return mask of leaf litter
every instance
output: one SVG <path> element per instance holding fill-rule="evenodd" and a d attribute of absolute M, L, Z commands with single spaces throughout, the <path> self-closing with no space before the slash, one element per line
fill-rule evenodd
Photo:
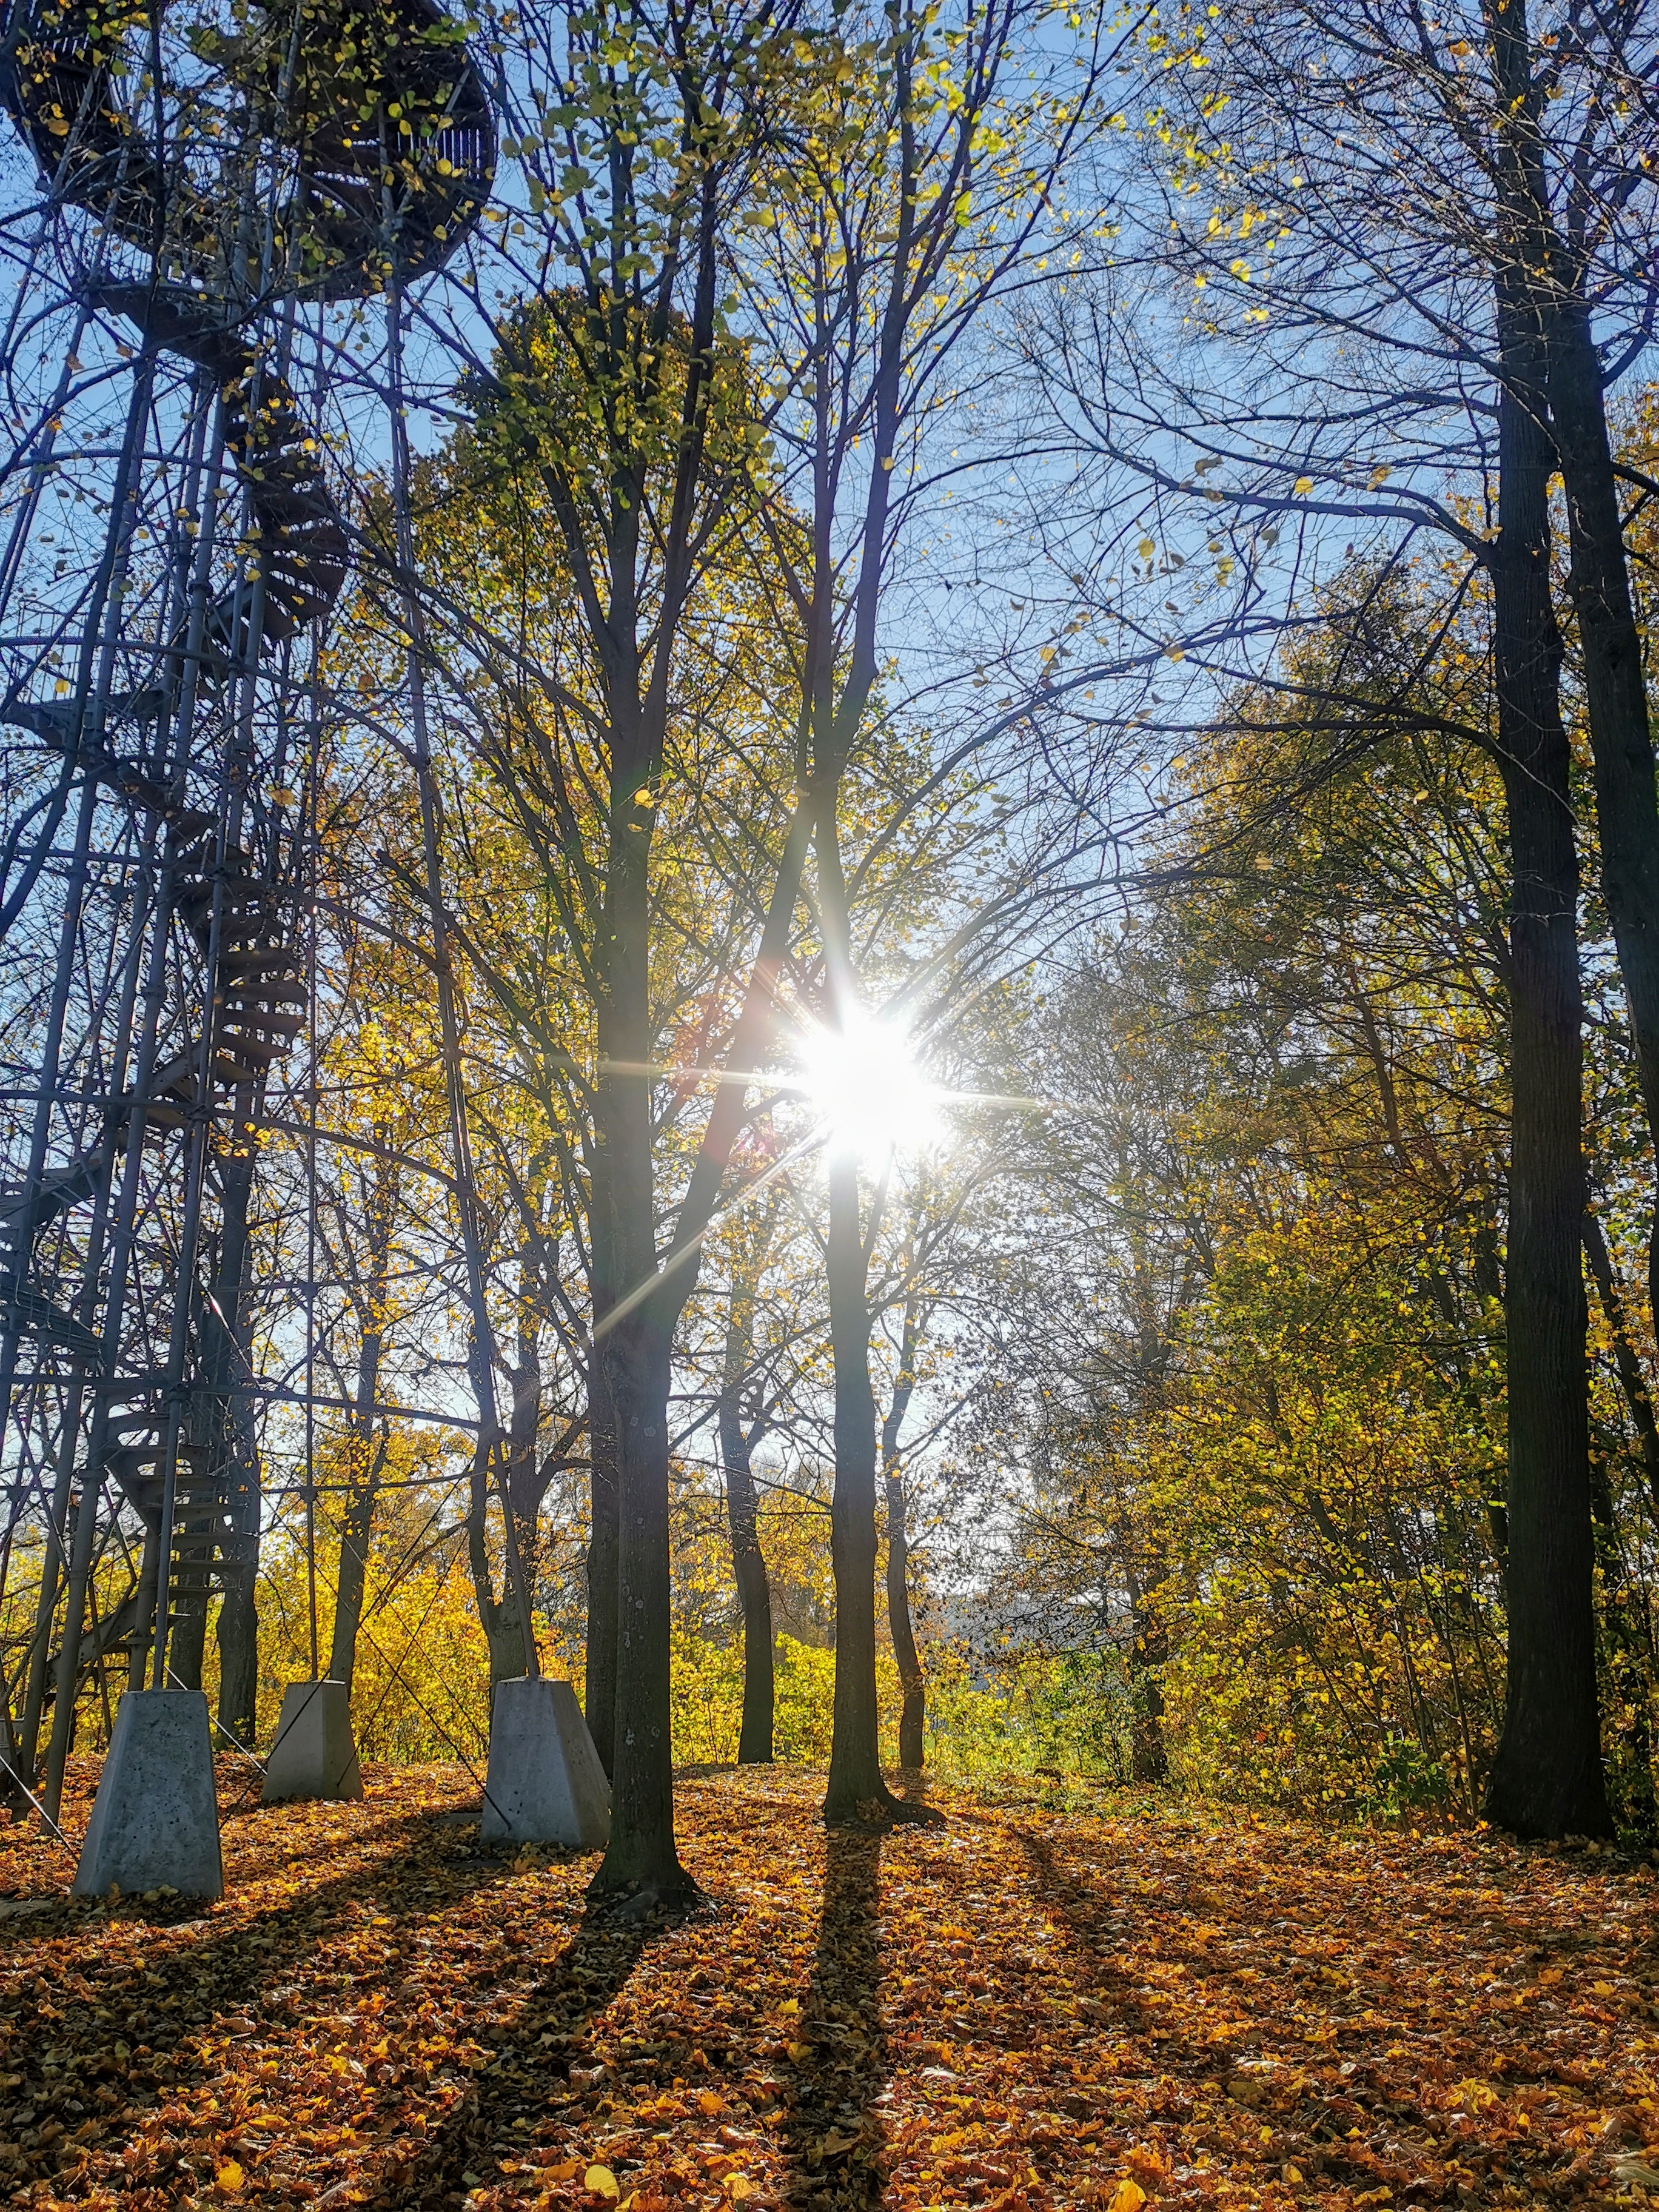
<path fill-rule="evenodd" d="M 1650 1870 L 1470 1833 L 1333 1835 L 1308 1825 L 1109 1796 L 1091 1810 L 945 1793 L 943 1827 L 823 1835 L 817 1774 L 794 1768 L 699 1775 L 681 1784 L 680 1850 L 710 1894 L 709 1914 L 669 1928 L 607 1923 L 583 1912 L 592 1859 L 482 1851 L 460 1768 L 372 1769 L 364 1802 L 240 1810 L 225 1820 L 226 1899 L 69 1901 L 62 1856 L 30 1826 L 0 1830 L 0 1891 L 46 1909 L 9 1917 L 0 1946 L 0 2202 L 40 2206 L 379 2205 L 668 2212 L 668 2208 L 1052 2208 L 1644 2204 L 1659 2196 L 1656 1890 Z M 94 1771 L 82 1765 L 68 1803 L 71 1833 L 85 1820 Z"/>

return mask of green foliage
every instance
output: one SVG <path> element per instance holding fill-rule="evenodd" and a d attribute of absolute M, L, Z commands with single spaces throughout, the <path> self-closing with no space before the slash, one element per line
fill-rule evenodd
<path fill-rule="evenodd" d="M 1114 1651 L 1008 1653 L 987 1664 L 959 1643 L 929 1645 L 924 1656 L 928 1675 L 927 1760 L 942 1773 L 968 1782 L 1043 1771 L 1121 1783 L 1129 1772 L 1130 1702 L 1121 1658 Z"/>

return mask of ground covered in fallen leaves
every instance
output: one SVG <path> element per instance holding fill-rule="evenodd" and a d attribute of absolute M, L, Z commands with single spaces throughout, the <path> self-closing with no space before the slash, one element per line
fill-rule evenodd
<path fill-rule="evenodd" d="M 1659 1894 L 1652 1871 L 1586 1853 L 1519 1849 L 1484 1835 L 1338 1835 L 1179 1804 L 1105 1800 L 1097 1808 L 944 1795 L 942 1826 L 825 1837 L 816 1818 L 821 1778 L 783 1767 L 687 1778 L 681 1794 L 682 1856 L 711 1895 L 709 1916 L 667 1929 L 606 1928 L 582 1911 L 592 1861 L 480 1850 L 474 1784 L 459 1767 L 372 1771 L 363 1804 L 258 1808 L 230 1768 L 222 1777 L 228 1896 L 208 1909 L 172 1899 L 71 1905 L 63 1853 L 21 1826 L 0 1836 L 0 2203 L 167 2208 L 225 2203 L 571 2208 L 986 2207 L 1576 2204 L 1659 2202 Z M 94 1775 L 85 1770 L 65 1822 L 78 1835 Z"/>

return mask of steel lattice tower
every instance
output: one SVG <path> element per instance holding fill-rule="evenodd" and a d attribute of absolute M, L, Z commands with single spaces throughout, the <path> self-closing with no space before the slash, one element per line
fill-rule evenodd
<path fill-rule="evenodd" d="M 161 1 L 16 0 L 0 41 L 0 93 L 39 195 L 12 228 L 0 499 L 0 1390 L 5 1417 L 0 1587 L 44 1537 L 32 1632 L 7 1650 L 0 1757 L 55 1819 L 77 1698 L 118 1667 L 132 1686 L 199 1682 L 210 1592 L 251 1609 L 261 1498 L 245 1310 L 259 1130 L 297 1080 L 313 988 L 306 926 L 319 653 L 356 557 L 351 504 L 319 425 L 331 354 L 331 318 L 438 268 L 478 218 L 494 173 L 495 124 L 472 61 L 432 0 L 287 0 L 187 36 Z M 113 1569 L 125 1596 L 99 1610 Z"/>

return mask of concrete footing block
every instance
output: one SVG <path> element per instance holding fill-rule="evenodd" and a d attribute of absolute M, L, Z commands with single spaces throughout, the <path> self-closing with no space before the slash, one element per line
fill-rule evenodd
<path fill-rule="evenodd" d="M 218 1898 L 224 1891 L 207 1700 L 198 1690 L 143 1690 L 122 1695 L 71 1893 L 86 1896 L 105 1896 L 113 1884 L 128 1896 L 168 1886 L 185 1897 Z"/>
<path fill-rule="evenodd" d="M 610 1839 L 611 1801 L 608 1784 L 572 1686 L 566 1680 L 522 1678 L 499 1684 L 493 1710 L 487 1779 L 481 1820 L 481 1840 L 554 1844 L 575 1851 L 603 1849 Z"/>
<path fill-rule="evenodd" d="M 308 1799 L 356 1801 L 365 1796 L 350 1723 L 349 1687 L 344 1682 L 324 1680 L 292 1682 L 286 1687 L 276 1735 L 267 1761 L 262 1802 Z"/>

